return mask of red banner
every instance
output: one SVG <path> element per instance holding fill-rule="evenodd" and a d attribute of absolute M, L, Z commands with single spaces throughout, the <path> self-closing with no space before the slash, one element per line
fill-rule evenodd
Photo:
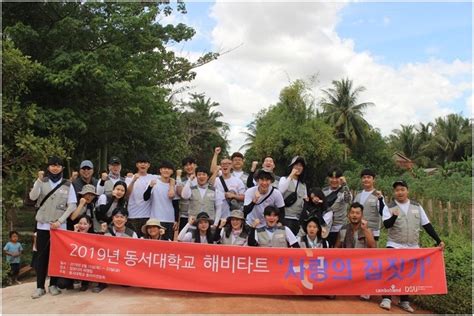
<path fill-rule="evenodd" d="M 51 230 L 51 250 L 49 266 L 49 275 L 84 280 L 141 287 L 204 292 L 241 294 L 302 295 L 352 295 L 369 294 L 373 295 L 446 294 L 447 289 L 443 253 L 439 248 L 405 249 L 296 249 L 247 247 L 170 242 L 105 236 L 60 230 Z"/>

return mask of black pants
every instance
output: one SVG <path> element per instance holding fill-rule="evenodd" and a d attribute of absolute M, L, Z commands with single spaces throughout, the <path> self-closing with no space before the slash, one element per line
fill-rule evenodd
<path fill-rule="evenodd" d="M 409 296 L 407 295 L 404 295 L 400 296 L 400 302 L 409 301 Z M 387 295 L 389 296 L 385 295 L 381 297 L 383 298 L 387 298 L 391 300 L 391 297 L 393 296 Z M 389 246 L 387 247 L 385 248 L 394 248 Z"/>
<path fill-rule="evenodd" d="M 300 228 L 300 224 L 298 220 L 296 219 L 291 219 L 285 218 L 283 222 L 284 225 L 288 227 L 292 231 L 295 236 L 298 234 Z"/>
<path fill-rule="evenodd" d="M 143 236 L 142 229 L 141 231 L 142 226 L 146 224 L 146 223 L 149 218 L 134 218 L 132 219 L 128 219 L 127 224 L 128 227 L 135 231 L 137 235 L 139 238 Z"/>
<path fill-rule="evenodd" d="M 20 263 L 10 263 L 11 272 L 12 278 L 13 276 L 16 280 L 16 278 L 19 274 L 20 268 Z"/>
<path fill-rule="evenodd" d="M 188 222 L 188 218 L 184 217 L 180 217 L 179 222 L 179 229 L 178 233 L 182 231 L 182 230 L 186 225 Z"/>
<path fill-rule="evenodd" d="M 339 232 L 330 232 L 328 235 L 327 239 L 330 248 L 334 248 L 335 244 L 336 243 Z"/>
<path fill-rule="evenodd" d="M 48 270 L 49 259 L 50 247 L 50 231 L 46 230 L 37 230 L 37 259 L 36 263 L 37 283 L 37 288 L 45 289 L 45 281 L 47 276 Z M 50 286 L 56 286 L 58 279 L 57 277 L 50 277 Z"/>
<path fill-rule="evenodd" d="M 173 231 L 174 222 L 161 222 L 161 225 L 165 227 L 165 233 L 163 237 L 162 235 L 162 239 L 166 240 L 170 240 L 173 241 L 174 237 L 174 229 Z"/>

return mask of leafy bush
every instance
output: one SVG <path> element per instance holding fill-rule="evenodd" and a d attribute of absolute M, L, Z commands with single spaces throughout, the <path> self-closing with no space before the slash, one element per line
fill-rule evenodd
<path fill-rule="evenodd" d="M 472 245 L 471 241 L 458 235 L 454 235 L 449 237 L 441 236 L 441 239 L 445 242 L 446 246 L 444 253 L 445 260 L 446 274 L 448 289 L 448 294 L 444 295 L 436 295 L 418 296 L 414 297 L 415 303 L 421 308 L 426 309 L 441 314 L 472 314 L 472 269 L 471 265 Z M 433 242 L 427 234 L 423 234 L 422 239 L 422 245 L 432 246 Z"/>
<path fill-rule="evenodd" d="M 10 266 L 6 261 L 5 257 L 3 257 L 2 262 L 2 287 L 8 286 L 10 283 Z"/>

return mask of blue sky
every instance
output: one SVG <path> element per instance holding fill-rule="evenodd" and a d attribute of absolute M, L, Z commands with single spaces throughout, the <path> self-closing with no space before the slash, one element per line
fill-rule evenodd
<path fill-rule="evenodd" d="M 182 22 L 195 28 L 198 34 L 189 42 L 177 45 L 178 50 L 193 53 L 195 57 L 205 52 L 224 50 L 245 44 L 234 51 L 199 69 L 197 79 L 192 83 L 196 88 L 196 92 L 203 92 L 221 105 L 225 120 L 231 124 L 230 138 L 232 147 L 236 150 L 240 141 L 241 133 L 252 119 L 254 113 L 276 101 L 280 90 L 288 83 L 288 77 L 307 79 L 308 74 L 319 73 L 320 85 L 316 89 L 327 88 L 333 80 L 349 77 L 358 85 L 364 85 L 367 90 L 361 101 L 372 101 L 377 105 L 366 117 L 371 125 L 382 130 L 382 134 L 387 135 L 401 124 L 425 123 L 452 112 L 461 113 L 465 116 L 471 116 L 472 86 L 472 2 L 374 2 L 334 3 L 301 3 L 275 4 L 267 2 L 260 6 L 250 2 L 238 4 L 234 3 L 187 2 L 187 15 L 175 17 L 175 22 Z"/>

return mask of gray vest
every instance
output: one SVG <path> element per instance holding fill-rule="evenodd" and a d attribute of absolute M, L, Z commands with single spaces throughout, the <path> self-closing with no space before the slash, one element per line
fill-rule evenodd
<path fill-rule="evenodd" d="M 201 212 L 206 212 L 210 218 L 215 219 L 216 211 L 215 205 L 216 195 L 215 189 L 210 186 L 207 188 L 204 197 L 202 197 L 200 192 L 198 186 L 192 186 L 191 189 L 191 197 L 189 200 L 189 205 L 188 216 L 196 216 Z"/>
<path fill-rule="evenodd" d="M 365 235 L 363 234 L 359 236 L 359 231 L 355 231 L 353 235 L 354 239 L 354 248 L 367 248 Z M 343 226 L 339 232 L 339 237 L 338 237 L 341 242 L 342 248 L 347 248 L 344 242 L 348 228 L 351 224 L 347 224 Z"/>
<path fill-rule="evenodd" d="M 347 186 L 344 186 L 338 194 L 335 203 L 328 209 L 333 211 L 333 226 L 338 225 L 345 224 L 347 220 L 347 209 L 349 204 L 351 200 L 351 194 Z M 333 191 L 328 187 L 323 188 L 323 193 L 327 196 Z"/>
<path fill-rule="evenodd" d="M 364 207 L 363 214 L 364 219 L 368 221 L 368 226 L 372 231 L 376 231 L 381 229 L 381 218 L 378 208 L 378 199 L 376 195 L 375 196 L 375 189 L 367 198 L 363 206 Z M 359 192 L 354 199 L 354 202 L 360 202 L 362 192 Z"/>
<path fill-rule="evenodd" d="M 275 230 L 271 239 L 269 235 L 266 231 L 265 227 L 258 228 L 256 231 L 257 231 L 258 241 L 259 246 L 264 247 L 273 247 L 288 248 L 288 246 L 286 238 L 286 231 L 284 226 L 280 226 L 275 228 Z"/>
<path fill-rule="evenodd" d="M 388 241 L 392 241 L 396 243 L 403 244 L 419 244 L 419 233 L 421 229 L 421 208 L 419 204 L 414 201 L 410 201 L 409 209 L 406 215 L 398 206 L 394 201 L 387 205 L 390 211 L 397 210 L 400 212 L 393 226 L 388 229 Z"/>
<path fill-rule="evenodd" d="M 112 196 L 112 192 L 115 184 L 116 183 L 109 179 L 104 182 L 104 193 L 107 197 L 111 197 Z M 125 181 L 125 178 L 120 176 L 118 180 L 115 182 L 121 181 Z"/>
<path fill-rule="evenodd" d="M 187 217 L 189 216 L 188 212 L 189 210 L 190 200 L 188 199 L 182 199 L 182 197 L 179 201 L 179 216 L 182 217 Z M 181 181 L 180 186 L 184 187 L 188 179 L 186 177 L 185 179 Z"/>
<path fill-rule="evenodd" d="M 245 245 L 247 241 L 248 235 L 242 232 L 238 235 L 232 243 L 232 232 L 227 238 L 225 233 L 224 231 L 224 234 L 222 238 L 221 239 L 221 244 L 228 245 L 236 245 L 241 246 Z"/>
<path fill-rule="evenodd" d="M 64 223 L 69 215 L 75 210 L 75 205 L 68 208 L 67 203 L 71 184 L 68 180 L 59 188 L 48 198 L 37 212 L 36 217 L 36 221 L 43 223 L 48 223 L 60 220 L 61 223 Z M 40 189 L 41 193 L 37 200 L 37 207 L 41 203 L 44 198 L 52 189 L 48 178 L 44 178 L 41 184 Z"/>
<path fill-rule="evenodd" d="M 295 218 L 299 220 L 302 210 L 303 210 L 304 198 L 306 191 L 306 186 L 304 183 L 300 182 L 299 181 L 297 195 L 297 199 L 295 203 L 289 207 L 285 207 L 285 217 L 288 218 Z M 295 192 L 296 186 L 293 181 L 291 179 L 287 190 L 284 194 L 283 197 L 284 199 L 289 196 L 292 192 Z"/>

